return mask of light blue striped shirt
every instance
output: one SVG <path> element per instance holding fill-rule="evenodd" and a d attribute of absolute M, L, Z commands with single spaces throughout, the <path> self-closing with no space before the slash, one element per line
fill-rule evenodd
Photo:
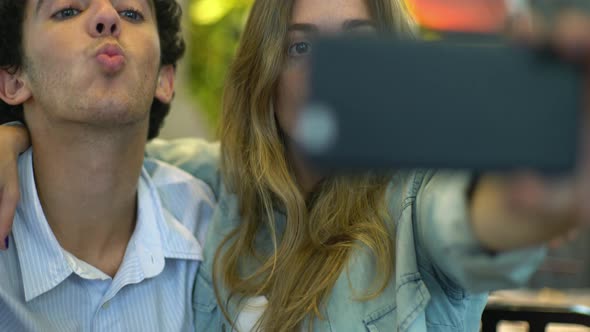
<path fill-rule="evenodd" d="M 21 156 L 19 163 L 21 198 L 16 214 L 8 251 L 0 253 L 0 331 L 194 331 L 193 289 L 202 254 L 201 244 L 214 209 L 214 196 L 209 187 L 185 172 L 160 162 L 146 159 L 138 187 L 138 210 L 136 227 L 126 250 L 122 264 L 114 278 L 106 278 L 98 271 L 69 255 L 62 249 L 51 230 L 44 215 L 36 190 L 33 173 L 31 149 Z"/>

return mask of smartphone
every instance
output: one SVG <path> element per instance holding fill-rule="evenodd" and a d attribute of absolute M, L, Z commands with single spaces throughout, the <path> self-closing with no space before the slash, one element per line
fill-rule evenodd
<path fill-rule="evenodd" d="M 464 36 L 450 40 L 433 42 L 370 38 L 330 38 L 315 42 L 311 63 L 310 99 L 298 118 L 296 140 L 311 162 L 320 168 L 345 169 L 453 168 L 486 171 L 525 169 L 559 173 L 571 171 L 576 162 L 580 132 L 580 112 L 582 108 L 582 72 L 573 64 L 563 62 L 550 52 L 509 45 L 496 38 L 479 38 L 475 36 Z"/>

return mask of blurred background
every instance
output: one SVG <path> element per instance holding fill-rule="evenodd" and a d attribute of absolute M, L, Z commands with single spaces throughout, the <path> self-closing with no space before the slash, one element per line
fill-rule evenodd
<path fill-rule="evenodd" d="M 171 113 L 161 134 L 160 138 L 173 138 L 195 136 L 214 139 L 219 113 L 221 96 L 224 78 L 236 46 L 252 0 L 180 0 L 184 9 L 184 30 L 188 48 L 187 53 L 178 71 L 177 95 Z M 501 30 L 509 13 L 519 6 L 520 0 L 406 0 L 412 13 L 421 26 L 426 37 L 435 37 L 433 30 L 492 32 Z"/>

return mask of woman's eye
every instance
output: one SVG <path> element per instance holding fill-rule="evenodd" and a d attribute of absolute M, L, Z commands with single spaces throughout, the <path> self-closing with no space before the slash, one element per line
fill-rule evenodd
<path fill-rule="evenodd" d="M 288 50 L 288 55 L 292 57 L 299 57 L 308 55 L 311 52 L 312 48 L 310 43 L 304 42 L 298 42 L 291 45 Z"/>
<path fill-rule="evenodd" d="M 137 10 L 133 9 L 130 9 L 126 10 L 119 12 L 121 16 L 122 17 L 131 21 L 137 22 L 141 22 L 144 20 L 144 16 Z"/>
<path fill-rule="evenodd" d="M 63 20 L 74 17 L 80 14 L 82 12 L 81 11 L 75 8 L 69 7 L 68 8 L 62 9 L 53 14 L 51 17 L 57 20 Z"/>

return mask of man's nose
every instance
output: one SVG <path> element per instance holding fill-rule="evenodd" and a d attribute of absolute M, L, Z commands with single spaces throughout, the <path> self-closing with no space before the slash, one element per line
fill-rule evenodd
<path fill-rule="evenodd" d="M 110 1 L 103 1 L 99 6 L 95 15 L 90 21 L 89 26 L 89 31 L 92 36 L 97 37 L 103 37 L 110 36 L 117 37 L 120 35 L 121 27 L 121 19 L 118 12 L 112 5 Z"/>

